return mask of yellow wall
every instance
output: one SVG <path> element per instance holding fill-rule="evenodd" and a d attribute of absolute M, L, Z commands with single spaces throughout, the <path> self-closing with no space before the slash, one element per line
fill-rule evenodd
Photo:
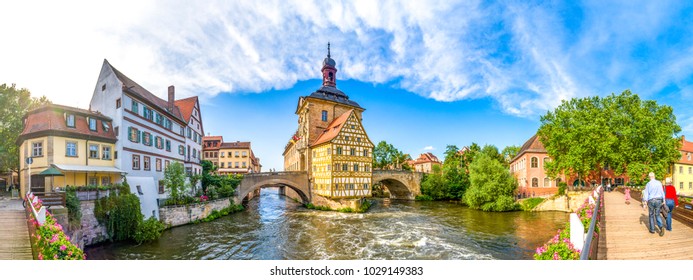
<path fill-rule="evenodd" d="M 312 153 L 316 155 L 313 158 L 313 164 L 314 168 L 313 175 L 314 180 L 313 184 L 314 188 L 313 188 L 316 193 L 324 196 L 332 196 L 332 166 L 333 168 L 331 151 L 332 145 L 328 142 L 312 148 Z"/>
<path fill-rule="evenodd" d="M 20 191 L 22 196 L 28 191 L 29 176 L 27 166 L 25 162 L 26 157 L 32 155 L 32 143 L 39 142 L 43 142 L 43 155 L 39 157 L 34 157 L 31 166 L 31 174 L 36 175 L 49 168 L 51 164 L 59 164 L 89 166 L 106 166 L 115 167 L 114 155 L 115 145 L 104 142 L 65 137 L 51 136 L 46 136 L 26 140 L 20 146 L 20 176 L 21 180 Z M 65 176 L 44 177 L 45 183 L 45 191 L 52 191 L 51 187 L 65 187 L 66 185 L 77 186 L 83 186 L 88 184 L 86 173 L 63 171 Z M 102 177 L 111 177 L 110 182 L 113 183 L 120 181 L 120 174 L 108 173 L 89 173 L 89 177 L 97 177 L 99 186 L 102 181 Z M 77 157 L 66 156 L 66 148 L 67 142 L 75 142 L 77 145 Z M 94 145 L 98 145 L 98 158 L 88 158 L 87 148 L 89 144 Z M 103 160 L 102 146 L 107 146 L 111 148 L 110 155 L 110 160 Z"/>
<path fill-rule="evenodd" d="M 251 154 L 252 154 L 250 149 L 240 148 L 226 148 L 224 149 L 219 149 L 218 158 L 217 157 L 219 169 L 244 169 L 247 173 L 247 169 L 251 166 L 253 170 L 259 170 L 259 166 L 252 165 Z M 236 167 L 236 162 L 238 163 L 238 167 Z M 242 156 L 245 151 L 246 155 Z M 224 166 L 220 167 L 223 162 Z M 236 156 L 236 152 L 238 152 L 238 156 Z M 218 172 L 223 173 L 221 170 Z M 231 166 L 228 166 L 230 162 Z"/>
<path fill-rule="evenodd" d="M 693 195 L 693 165 L 680 163 L 675 163 L 674 166 L 672 177 L 673 186 L 676 188 L 677 194 L 684 195 Z M 683 183 L 683 188 L 681 188 L 681 183 Z M 689 167 L 692 170 L 689 173 Z"/>

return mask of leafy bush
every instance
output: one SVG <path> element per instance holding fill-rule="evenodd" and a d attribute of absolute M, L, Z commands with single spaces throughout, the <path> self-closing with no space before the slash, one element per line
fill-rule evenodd
<path fill-rule="evenodd" d="M 142 221 L 138 226 L 135 232 L 134 231 L 133 239 L 140 244 L 144 242 L 148 242 L 156 240 L 160 237 L 163 231 L 166 227 L 166 225 L 160 222 L 154 217 L 151 217 L 146 220 Z"/>
<path fill-rule="evenodd" d="M 475 209 L 480 209 L 484 211 L 494 211 L 499 212 L 516 210 L 519 208 L 514 199 L 514 192 L 517 186 L 517 182 L 504 165 L 481 152 L 475 157 L 473 162 L 469 165 L 470 173 L 471 187 L 465 192 L 464 200 L 469 207 Z"/>
<path fill-rule="evenodd" d="M 30 220 L 36 228 L 36 234 L 32 236 L 35 241 L 34 244 L 38 250 L 38 259 L 43 260 L 80 260 L 85 259 L 85 255 L 82 250 L 70 242 L 69 237 L 66 236 L 61 225 L 57 223 L 51 214 L 47 212 L 46 215 L 46 220 L 43 225 L 39 226 L 37 221 L 32 216 Z"/>
<path fill-rule="evenodd" d="M 558 187 L 558 195 L 565 195 L 565 194 L 567 187 L 567 183 L 563 182 L 559 182 Z"/>
<path fill-rule="evenodd" d="M 318 206 L 311 204 L 313 203 L 309 203 L 305 205 L 307 207 L 305 208 L 316 210 L 327 211 L 331 211 L 333 210 L 329 207 L 325 206 Z"/>
<path fill-rule="evenodd" d="M 94 215 L 101 224 L 105 225 L 111 239 L 118 241 L 125 240 L 133 237 L 137 229 L 139 224 L 143 219 L 141 212 L 139 199 L 136 195 L 128 193 L 123 195 L 122 193 L 117 195 L 113 194 L 108 197 L 102 198 L 95 202 Z"/>
<path fill-rule="evenodd" d="M 226 216 L 232 213 L 243 211 L 245 208 L 241 205 L 237 205 L 232 202 L 231 201 L 231 205 L 227 207 L 220 210 L 221 211 L 213 210 L 210 214 L 210 215 L 203 219 L 194 222 L 197 222 L 195 223 L 203 222 L 207 222 L 212 221 L 221 217 Z"/>
<path fill-rule="evenodd" d="M 530 211 L 534 209 L 534 208 L 545 200 L 546 199 L 542 198 L 536 197 L 538 198 L 528 198 L 522 201 L 521 206 L 522 210 L 526 211 Z"/>
<path fill-rule="evenodd" d="M 66 206 L 68 210 L 68 219 L 70 228 L 74 229 L 78 229 L 81 225 L 81 220 L 82 216 L 81 209 L 81 205 L 79 200 L 77 197 L 75 190 L 66 191 Z"/>
<path fill-rule="evenodd" d="M 432 201 L 433 199 L 432 197 L 428 195 L 422 194 L 423 195 L 419 195 L 415 197 L 415 200 L 418 201 Z"/>

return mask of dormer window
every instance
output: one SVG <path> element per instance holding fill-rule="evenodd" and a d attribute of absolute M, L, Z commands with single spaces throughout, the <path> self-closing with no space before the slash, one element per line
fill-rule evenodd
<path fill-rule="evenodd" d="M 102 121 L 102 125 L 104 132 L 108 132 L 110 128 L 110 127 L 107 122 Z"/>
<path fill-rule="evenodd" d="M 96 123 L 96 119 L 92 118 L 88 118 L 89 125 L 89 129 L 93 131 L 96 131 L 97 130 Z"/>
<path fill-rule="evenodd" d="M 68 114 L 66 117 L 66 126 L 74 128 L 75 126 L 75 116 L 72 114 Z"/>

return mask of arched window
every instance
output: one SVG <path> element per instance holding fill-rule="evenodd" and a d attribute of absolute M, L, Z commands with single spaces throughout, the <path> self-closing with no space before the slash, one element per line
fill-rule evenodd
<path fill-rule="evenodd" d="M 538 158 L 534 157 L 532 157 L 531 160 L 531 168 L 537 168 L 538 166 Z"/>
<path fill-rule="evenodd" d="M 545 177 L 544 180 L 544 186 L 542 186 L 546 188 L 550 187 L 550 179 L 547 177 Z"/>
<path fill-rule="evenodd" d="M 538 178 L 532 178 L 532 184 L 531 186 L 536 188 L 536 186 L 537 188 L 539 184 L 538 183 Z"/>
<path fill-rule="evenodd" d="M 332 72 L 328 72 L 329 81 L 333 81 L 334 77 L 334 74 Z"/>

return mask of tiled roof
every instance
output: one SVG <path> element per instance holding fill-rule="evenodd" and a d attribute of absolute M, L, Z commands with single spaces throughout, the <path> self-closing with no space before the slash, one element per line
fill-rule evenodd
<path fill-rule="evenodd" d="M 421 156 L 415 160 L 414 163 L 415 164 L 419 164 L 429 162 L 435 162 L 440 163 L 440 161 L 436 156 L 429 152 L 419 155 Z"/>
<path fill-rule="evenodd" d="M 682 145 L 680 149 L 681 151 L 692 152 L 693 152 L 693 142 L 687 141 L 684 136 L 683 138 L 682 136 Z"/>
<path fill-rule="evenodd" d="M 527 152 L 546 153 L 546 149 L 545 148 L 539 139 L 537 134 L 535 134 L 529 139 L 525 142 L 517 154 L 511 161 L 512 162 L 513 162 L 522 155 Z"/>
<path fill-rule="evenodd" d="M 193 110 L 198 99 L 197 96 L 192 96 L 194 97 L 189 97 L 184 99 L 176 100 L 174 103 L 179 109 L 183 117 L 187 123 L 189 123 Z"/>
<path fill-rule="evenodd" d="M 220 147 L 221 148 L 230 149 L 228 148 L 242 149 L 246 149 L 250 148 L 251 142 L 242 142 L 238 141 L 236 142 L 223 142 Z"/>
<path fill-rule="evenodd" d="M 203 142 L 203 150 L 218 150 L 220 146 L 223 141 L 223 137 L 221 136 L 203 136 L 202 140 Z M 216 143 L 214 143 L 214 142 L 219 143 L 216 145 L 211 145 Z"/>
<path fill-rule="evenodd" d="M 175 105 L 170 112 L 168 109 L 168 102 L 156 96 L 122 73 L 114 67 L 106 60 L 103 61 L 112 69 L 116 76 L 123 84 L 123 90 L 138 96 L 144 100 L 145 100 L 157 107 L 161 112 L 168 112 L 172 116 L 182 122 L 186 121 L 179 110 Z"/>
<path fill-rule="evenodd" d="M 99 113 L 77 108 L 53 104 L 48 104 L 40 107 L 27 113 L 25 117 L 25 124 L 23 130 L 17 140 L 17 144 L 26 139 L 48 135 L 60 135 L 74 137 L 80 137 L 96 139 L 111 142 L 115 142 L 117 139 L 112 126 L 111 119 Z M 75 127 L 68 127 L 66 121 L 66 113 L 71 113 L 75 115 Z M 87 117 L 97 118 L 96 131 L 90 130 L 87 121 Z M 108 131 L 104 131 L 103 121 L 108 125 Z"/>
<path fill-rule="evenodd" d="M 347 121 L 348 117 L 355 111 L 351 109 L 333 120 L 314 142 L 311 146 L 314 146 L 330 141 L 338 135 L 341 130 L 342 125 Z"/>
<path fill-rule="evenodd" d="M 311 94 L 309 97 L 326 100 L 343 104 L 351 106 L 362 109 L 359 104 L 354 101 L 350 100 L 348 96 L 340 90 L 335 87 L 328 86 L 324 86 L 319 89 Z"/>

